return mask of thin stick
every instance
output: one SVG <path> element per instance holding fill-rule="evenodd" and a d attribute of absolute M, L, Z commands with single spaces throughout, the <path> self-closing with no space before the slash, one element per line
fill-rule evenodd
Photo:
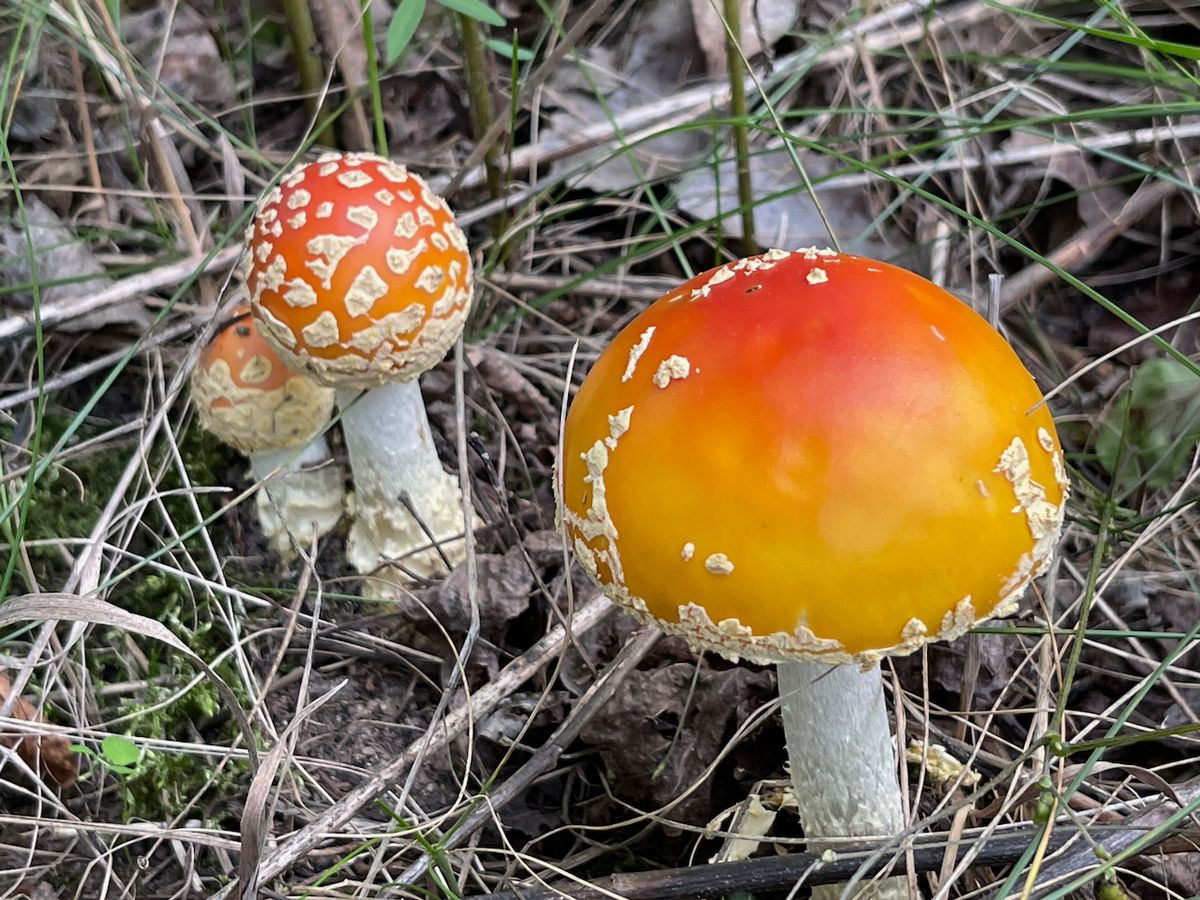
<path fill-rule="evenodd" d="M 240 245 L 226 247 L 206 258 L 191 257 L 116 281 L 104 289 L 92 294 L 68 298 L 41 306 L 40 315 L 42 327 L 51 327 L 109 306 L 117 305 L 146 293 L 177 285 L 191 278 L 228 269 L 236 261 L 242 250 Z M 0 322 L 0 342 L 33 333 L 36 313 L 31 310 L 8 317 Z"/>
<path fill-rule="evenodd" d="M 612 900 L 616 896 L 628 900 L 702 900 L 733 894 L 788 890 L 799 882 L 809 886 L 842 883 L 865 866 L 860 852 L 839 852 L 833 861 L 825 862 L 819 853 L 797 852 L 782 856 L 773 856 L 733 862 L 615 875 L 588 882 L 559 883 L 557 887 L 535 886 L 484 895 L 493 900 L 562 900 L 563 896 L 578 900 Z M 1023 826 L 988 840 L 975 856 L 976 864 L 981 866 L 1010 864 L 1018 860 L 1038 833 L 1036 828 Z M 947 847 L 953 844 L 945 834 L 934 834 L 918 840 L 912 852 L 914 869 L 919 872 L 934 871 L 940 867 Z M 1050 836 L 1048 850 L 1058 851 L 1076 836 L 1058 828 Z M 890 866 L 890 861 L 878 860 L 867 864 L 867 877 Z M 975 847 L 975 841 L 967 840 L 961 843 Z"/>

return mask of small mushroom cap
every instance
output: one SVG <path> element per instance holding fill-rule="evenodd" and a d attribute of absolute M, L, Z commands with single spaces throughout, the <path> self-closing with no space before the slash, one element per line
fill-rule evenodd
<path fill-rule="evenodd" d="M 316 384 L 309 378 L 288 368 L 259 332 L 247 306 L 238 308 L 204 349 L 192 374 L 192 398 L 201 426 L 229 445 L 246 454 L 297 447 L 309 442 L 327 423 L 334 407 L 334 390 Z"/>
<path fill-rule="evenodd" d="M 397 164 L 375 155 L 330 153 L 295 169 L 262 199 L 246 235 L 247 251 L 243 263 L 253 311 L 265 336 L 291 367 L 306 371 L 318 382 L 336 387 L 368 388 L 392 381 L 409 381 L 438 362 L 461 333 L 471 300 L 471 263 L 466 240 L 444 200 L 432 192 L 424 180 Z"/>
<path fill-rule="evenodd" d="M 981 619 L 1011 612 L 1030 581 L 1047 566 L 1060 529 L 1068 484 L 1054 424 L 1034 382 L 1006 342 L 965 304 L 919 276 L 873 260 L 813 248 L 795 252 L 773 251 L 703 273 L 649 306 L 602 353 L 576 395 L 566 421 L 561 464 L 560 517 L 581 563 L 609 595 L 642 617 L 700 646 L 759 661 L 798 659 L 871 664 L 884 654 L 913 652 L 926 640 L 956 637 Z"/>

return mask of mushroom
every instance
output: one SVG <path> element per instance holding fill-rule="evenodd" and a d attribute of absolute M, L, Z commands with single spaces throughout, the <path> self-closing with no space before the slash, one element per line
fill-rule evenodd
<path fill-rule="evenodd" d="M 345 508 L 344 476 L 340 466 L 330 464 L 330 453 L 322 432 L 333 410 L 333 391 L 288 368 L 257 331 L 247 306 L 238 307 L 202 351 L 192 374 L 192 398 L 201 426 L 248 457 L 252 479 L 267 482 L 254 497 L 263 532 L 274 549 L 285 557 L 292 553 L 292 539 L 304 545 L 334 529 Z"/>
<path fill-rule="evenodd" d="M 1028 372 L 1005 341 L 965 304 L 916 274 L 868 259 L 810 247 L 793 253 L 775 250 L 705 272 L 654 302 L 612 340 L 581 385 L 566 418 L 561 460 L 560 519 L 578 560 L 606 594 L 643 620 L 725 656 L 778 665 L 783 716 L 801 823 L 809 839 L 895 834 L 903 828 L 902 803 L 878 663 L 885 655 L 914 653 L 925 641 L 955 639 L 983 619 L 1013 613 L 1026 586 L 1047 567 L 1061 527 L 1068 483 L 1053 420 Z M 866 896 L 904 896 L 903 884 L 887 878 Z"/>
<path fill-rule="evenodd" d="M 247 233 L 244 263 L 253 311 L 263 333 L 288 364 L 335 388 L 355 489 L 347 554 L 352 567 L 365 575 L 393 563 L 401 569 L 401 581 L 427 578 L 452 566 L 464 556 L 462 498 L 457 479 L 442 470 L 416 377 L 437 363 L 461 333 L 471 299 L 471 262 L 466 241 L 447 204 L 419 177 L 398 164 L 374 155 L 330 153 L 293 170 L 261 200 Z M 387 578 L 369 590 L 388 594 Z"/>

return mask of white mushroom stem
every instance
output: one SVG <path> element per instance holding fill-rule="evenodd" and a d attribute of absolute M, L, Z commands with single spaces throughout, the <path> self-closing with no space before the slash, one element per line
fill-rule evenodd
<path fill-rule="evenodd" d="M 263 531 L 275 551 L 286 558 L 295 554 L 295 545 L 306 548 L 313 540 L 326 534 L 334 528 L 345 511 L 346 500 L 344 474 L 341 467 L 331 462 L 328 444 L 321 434 L 303 447 L 253 453 L 249 457 L 250 475 L 255 482 L 265 482 L 263 488 L 255 496 L 255 504 Z"/>
<path fill-rule="evenodd" d="M 904 826 L 896 759 L 878 664 L 865 672 L 852 665 L 831 666 L 815 663 L 794 662 L 777 664 L 783 722 L 799 818 L 811 848 L 820 852 L 828 847 L 836 852 L 837 844 L 823 844 L 820 839 L 896 835 Z M 908 897 L 904 877 L 862 882 L 854 896 L 860 900 L 890 900 Z M 815 886 L 812 895 L 817 900 L 833 900 L 843 895 L 842 885 Z"/>
<path fill-rule="evenodd" d="M 465 556 L 462 496 L 457 479 L 441 468 L 418 383 L 414 380 L 373 388 L 360 398 L 358 390 L 338 390 L 337 397 L 342 413 L 342 426 L 355 487 L 352 511 L 355 516 L 348 539 L 347 558 L 356 571 L 367 575 L 392 562 L 399 566 L 391 580 L 410 584 L 403 571 L 421 579 L 444 574 Z M 379 591 L 369 583 L 367 593 L 379 595 Z"/>

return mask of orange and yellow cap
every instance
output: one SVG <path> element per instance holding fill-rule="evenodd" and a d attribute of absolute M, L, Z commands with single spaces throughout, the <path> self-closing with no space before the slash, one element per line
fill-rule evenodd
<path fill-rule="evenodd" d="M 579 560 L 606 592 L 646 620 L 727 655 L 762 661 L 798 659 L 869 664 L 886 654 L 911 652 L 927 640 L 956 637 L 981 619 L 1012 612 L 1029 582 L 1046 568 L 1060 530 L 1068 484 L 1054 423 L 1033 380 L 1007 343 L 979 316 L 947 292 L 913 273 L 869 259 L 812 248 L 796 252 L 772 251 L 703 273 L 652 304 L 611 342 L 582 384 L 567 416 L 561 464 L 560 517 Z"/>

